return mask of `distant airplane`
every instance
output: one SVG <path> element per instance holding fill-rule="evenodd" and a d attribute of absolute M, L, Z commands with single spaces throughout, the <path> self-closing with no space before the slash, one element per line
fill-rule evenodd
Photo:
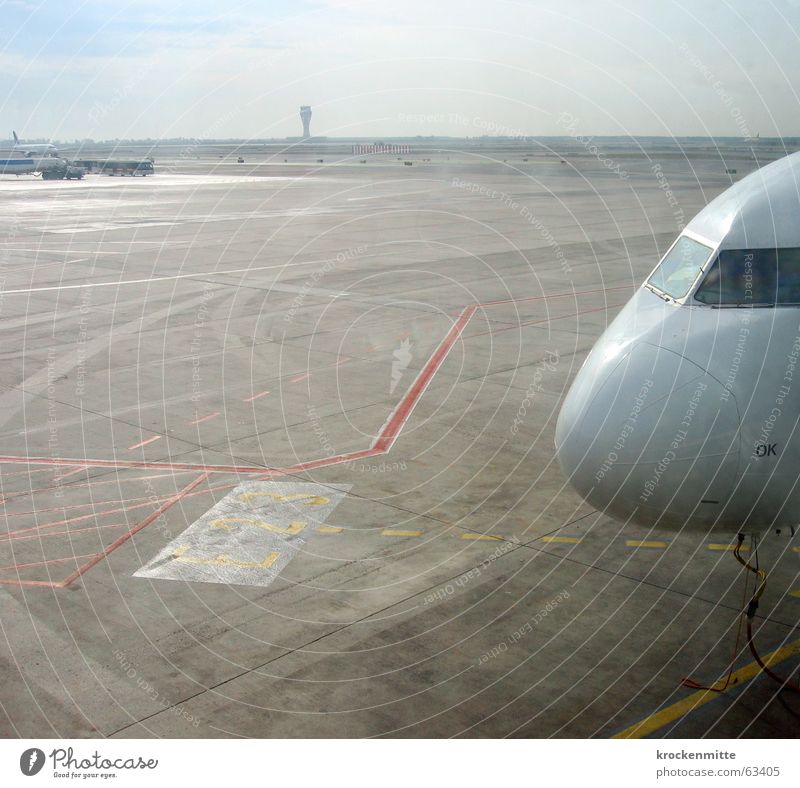
<path fill-rule="evenodd" d="M 43 180 L 82 179 L 85 173 L 84 168 L 70 164 L 67 160 L 54 156 L 40 156 L 36 158 L 31 157 L 4 159 L 0 159 L 0 175 L 41 175 Z"/>
<path fill-rule="evenodd" d="M 657 266 L 596 343 L 573 382 L 560 410 L 555 436 L 558 459 L 572 486 L 594 507 L 628 524 L 753 534 L 774 526 L 793 529 L 800 519 L 800 223 L 800 153 L 792 154 L 748 175 L 715 199 L 690 222 Z"/>
<path fill-rule="evenodd" d="M 16 132 L 12 131 L 15 144 L 12 150 L 16 153 L 20 153 L 29 158 L 33 156 L 58 156 L 58 151 L 55 145 L 48 143 L 21 143 Z"/>

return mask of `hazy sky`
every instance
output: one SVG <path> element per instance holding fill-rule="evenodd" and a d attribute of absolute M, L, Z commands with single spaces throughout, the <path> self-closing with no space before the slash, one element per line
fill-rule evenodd
<path fill-rule="evenodd" d="M 90 0 L 84 3 L 7 0 L 0 7 L 2 138 L 15 129 L 24 137 L 82 138 L 145 137 L 281 137 L 300 134 L 299 104 L 313 104 L 313 134 L 378 137 L 392 135 L 564 134 L 568 124 L 576 134 L 744 135 L 800 135 L 800 2 L 796 0 L 622 0 L 533 0 L 529 1 L 409 0 L 370 2 L 359 0 L 266 0 L 262 2 L 171 2 L 167 0 Z"/>

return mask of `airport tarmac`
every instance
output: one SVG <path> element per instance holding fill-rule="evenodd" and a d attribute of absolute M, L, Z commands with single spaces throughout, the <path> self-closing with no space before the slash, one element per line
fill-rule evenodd
<path fill-rule="evenodd" d="M 0 735 L 7 737 L 640 737 L 797 737 L 800 704 L 758 671 L 737 630 L 745 580 L 731 553 L 732 535 L 647 531 L 608 520 L 572 493 L 554 459 L 553 434 L 561 399 L 593 343 L 693 214 L 732 182 L 719 157 L 538 157 L 441 154 L 360 160 L 236 163 L 201 157 L 157 162 L 154 177 L 56 182 L 1 178 L 0 312 L 5 340 L 0 351 L 0 477 L 4 519 L 0 536 Z M 765 535 L 758 556 L 771 575 L 759 612 L 757 642 L 777 673 L 789 675 L 800 667 L 800 540 L 786 533 Z M 729 674 L 735 673 L 724 693 L 701 690 Z M 742 153 L 736 179 L 756 166 Z"/>

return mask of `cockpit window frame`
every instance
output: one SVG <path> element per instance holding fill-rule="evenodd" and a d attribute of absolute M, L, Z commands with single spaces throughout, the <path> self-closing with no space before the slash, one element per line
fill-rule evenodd
<path fill-rule="evenodd" d="M 684 229 L 676 238 L 649 274 L 645 280 L 644 285 L 649 290 L 670 303 L 678 305 L 689 303 L 707 306 L 698 302 L 693 302 L 693 297 L 699 283 L 705 276 L 711 265 L 718 255 L 720 242 L 716 242 L 690 230 Z M 709 253 L 704 262 L 700 267 L 697 275 L 688 288 L 687 292 L 681 297 L 675 297 L 650 282 L 656 272 L 678 243 L 685 237 L 709 248 Z"/>
<path fill-rule="evenodd" d="M 778 252 L 782 249 L 795 251 L 798 249 L 797 245 L 782 247 L 776 246 L 744 248 L 732 247 L 716 250 L 711 259 L 705 266 L 701 276 L 694 283 L 691 289 L 692 305 L 702 308 L 711 309 L 773 309 L 800 308 L 800 301 L 781 301 L 777 300 L 757 301 L 746 301 L 742 302 L 736 301 L 716 303 L 699 300 L 696 296 L 700 291 L 708 276 L 718 262 L 721 255 L 727 252 L 748 252 L 773 251 Z"/>

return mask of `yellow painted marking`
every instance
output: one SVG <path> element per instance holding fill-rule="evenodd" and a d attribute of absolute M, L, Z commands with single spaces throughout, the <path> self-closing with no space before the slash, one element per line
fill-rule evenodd
<path fill-rule="evenodd" d="M 800 598 L 800 590 L 796 590 L 798 591 L 793 591 L 789 592 L 789 595 L 793 597 Z"/>
<path fill-rule="evenodd" d="M 736 548 L 736 544 L 729 544 L 711 543 L 707 545 L 709 550 L 724 551 L 732 551 Z M 749 546 L 744 545 L 740 548 L 743 553 L 750 550 Z"/>
<path fill-rule="evenodd" d="M 194 558 L 186 556 L 181 556 L 177 560 L 188 563 L 206 565 L 217 565 L 236 566 L 248 568 L 254 568 L 265 569 L 270 568 L 280 555 L 279 553 L 274 551 L 269 553 L 261 562 L 254 562 L 237 560 L 225 555 L 220 555 L 215 558 L 211 559 Z"/>
<path fill-rule="evenodd" d="M 575 537 L 559 536 L 544 536 L 541 540 L 547 543 L 557 543 L 578 544 L 583 540 Z"/>
<path fill-rule="evenodd" d="M 681 718 L 692 711 L 719 697 L 721 693 L 710 690 L 700 690 L 679 701 L 654 713 L 640 722 L 633 725 L 616 734 L 612 738 L 616 739 L 633 738 L 642 738 Z M 767 666 L 771 667 L 790 657 L 800 654 L 800 640 L 796 640 L 765 656 L 763 660 Z M 740 684 L 755 677 L 761 672 L 761 668 L 755 661 L 732 673 L 731 681 Z"/>
<path fill-rule="evenodd" d="M 460 538 L 467 540 L 500 540 L 503 538 L 495 535 L 483 534 L 464 533 Z"/>
<path fill-rule="evenodd" d="M 275 492 L 250 492 L 239 495 L 241 501 L 246 502 L 253 498 L 260 497 L 268 497 L 280 503 L 305 500 L 304 506 L 322 506 L 329 503 L 330 499 L 324 496 L 305 493 L 300 493 L 283 495 Z"/>
<path fill-rule="evenodd" d="M 305 523 L 301 521 L 292 521 L 288 527 L 280 527 L 264 521 L 252 518 L 232 517 L 234 518 L 219 518 L 211 521 L 209 525 L 213 528 L 219 528 L 231 530 L 234 523 L 242 523 L 263 529 L 272 532 L 290 535 L 294 535 L 305 529 Z"/>
<path fill-rule="evenodd" d="M 792 550 L 795 552 L 800 553 L 800 547 L 792 547 Z"/>
<path fill-rule="evenodd" d="M 662 549 L 668 547 L 668 543 L 661 541 L 652 541 L 626 540 L 626 546 L 630 547 L 655 548 Z"/>
<path fill-rule="evenodd" d="M 415 537 L 418 537 L 422 535 L 422 531 L 404 530 L 385 529 L 382 533 L 383 536 Z"/>
<path fill-rule="evenodd" d="M 265 569 L 270 568 L 280 555 L 280 552 L 269 552 L 261 562 L 240 561 L 225 555 L 220 555 L 213 559 L 195 558 L 185 555 L 190 548 L 190 545 L 183 545 L 176 549 L 173 554 L 174 558 L 179 561 L 189 563 L 205 565 L 228 565 L 245 567 L 250 568 L 260 568 Z"/>
<path fill-rule="evenodd" d="M 340 533 L 344 531 L 344 528 L 340 527 L 330 526 L 322 526 L 317 529 L 318 532 L 325 533 Z"/>

